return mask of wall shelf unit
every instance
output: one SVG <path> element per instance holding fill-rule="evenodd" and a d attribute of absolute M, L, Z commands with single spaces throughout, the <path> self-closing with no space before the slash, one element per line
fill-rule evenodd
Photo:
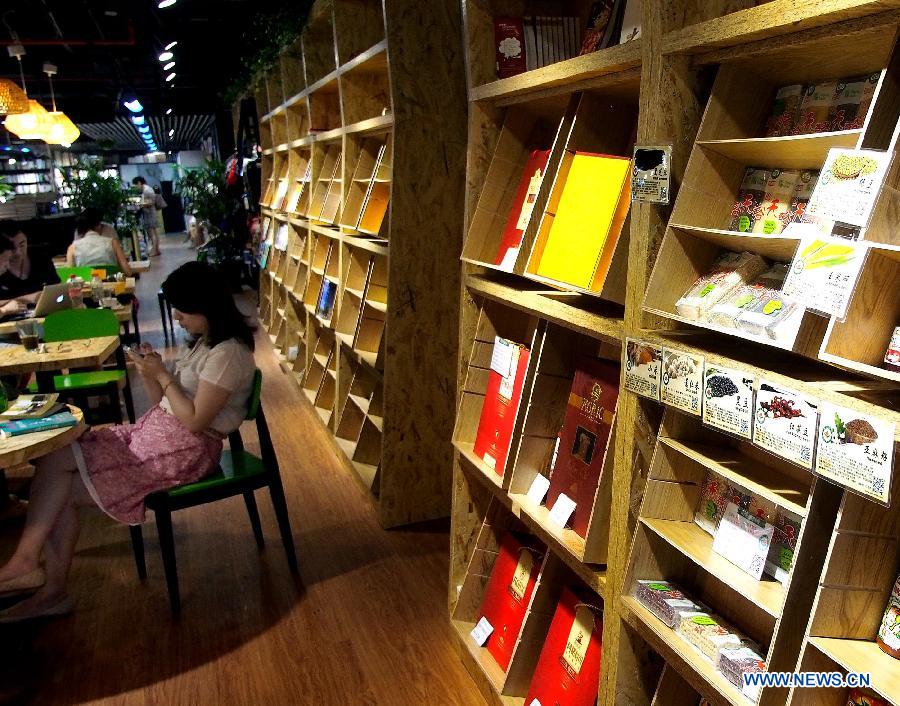
<path fill-rule="evenodd" d="M 458 256 L 461 242 L 465 161 L 461 151 L 445 149 L 465 143 L 465 101 L 459 37 L 459 6 L 453 2 L 411 3 L 404 0 L 319 0 L 312 8 L 306 28 L 255 90 L 263 150 L 263 217 L 274 225 L 263 229 L 271 244 L 261 283 L 260 318 L 282 357 L 282 366 L 332 432 L 337 448 L 374 502 L 383 527 L 392 527 L 448 515 L 452 462 L 445 450 L 452 425 L 456 370 L 457 330 L 444 323 L 458 319 L 458 273 L 445 267 Z M 288 227 L 289 237 L 276 247 L 280 227 Z M 451 81 L 434 81 L 433 76 L 451 76 Z M 440 182 L 440 190 L 425 187 Z"/>

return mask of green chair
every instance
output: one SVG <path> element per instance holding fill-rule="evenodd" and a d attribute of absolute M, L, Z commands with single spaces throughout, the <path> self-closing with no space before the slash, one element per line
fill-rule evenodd
<path fill-rule="evenodd" d="M 154 511 L 172 613 L 179 613 L 181 605 L 171 515 L 173 511 L 194 507 L 239 495 L 243 496 L 258 549 L 264 549 L 264 540 L 254 490 L 268 487 L 290 569 L 295 574 L 297 570 L 297 562 L 286 502 L 277 459 L 260 401 L 262 373 L 257 369 L 245 420 L 255 421 L 261 452 L 260 458 L 244 450 L 243 441 L 239 430 L 229 434 L 229 447 L 223 451 L 219 467 L 212 474 L 197 481 L 152 494 L 145 498 L 146 507 Z M 139 577 L 144 580 L 147 576 L 142 526 L 136 525 L 130 527 L 134 555 Z"/>
<path fill-rule="evenodd" d="M 134 424 L 135 413 L 124 353 L 120 345 L 115 352 L 116 366 L 112 368 L 94 371 L 72 372 L 53 376 L 53 385 L 56 392 L 76 399 L 106 394 L 109 398 L 113 421 L 123 422 L 119 400 L 120 384 L 124 382 L 122 390 L 129 421 Z M 114 313 L 107 309 L 70 309 L 51 313 L 44 319 L 44 341 L 57 342 L 105 336 L 119 336 L 119 323 Z"/>
<path fill-rule="evenodd" d="M 101 265 L 83 266 L 74 267 L 62 266 L 56 267 L 57 274 L 62 282 L 66 282 L 70 275 L 74 274 L 81 277 L 86 283 L 90 283 L 92 270 L 102 269 L 106 271 L 106 276 L 108 277 L 116 275 L 121 271 L 118 265 L 106 264 Z"/>

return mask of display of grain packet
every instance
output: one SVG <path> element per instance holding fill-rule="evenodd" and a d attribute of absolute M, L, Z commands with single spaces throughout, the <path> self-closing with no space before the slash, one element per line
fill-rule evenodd
<path fill-rule="evenodd" d="M 637 580 L 633 590 L 633 595 L 639 602 L 670 628 L 674 628 L 679 619 L 682 612 L 700 612 L 700 607 L 686 596 L 683 592 L 670 582 L 661 580 Z"/>
<path fill-rule="evenodd" d="M 788 213 L 800 175 L 800 171 L 774 169 L 769 172 L 769 176 L 766 183 L 765 193 L 761 204 L 759 217 L 754 220 L 752 232 L 766 235 L 780 234 L 784 228 L 783 215 Z"/>
<path fill-rule="evenodd" d="M 829 130 L 836 131 L 858 129 L 862 128 L 874 95 L 881 73 L 880 71 L 868 75 L 845 79 L 837 84 L 833 104 L 828 116 Z"/>
<path fill-rule="evenodd" d="M 777 342 L 789 342 L 796 338 L 805 308 L 800 304 L 782 295 L 783 282 L 788 272 L 789 264 L 777 263 L 767 275 L 766 289 L 753 303 L 745 307 L 736 322 L 739 329 L 760 337 L 766 337 Z"/>
<path fill-rule="evenodd" d="M 769 176 L 769 171 L 764 169 L 748 167 L 745 172 L 736 201 L 732 208 L 729 230 L 739 232 L 751 232 L 756 221 L 761 216 L 761 208 L 764 197 Z"/>
<path fill-rule="evenodd" d="M 754 253 L 736 253 L 728 251 L 720 255 L 707 273 L 699 277 L 682 297 L 678 299 L 675 306 L 677 314 L 691 320 L 705 320 L 707 312 L 736 287 L 751 281 L 761 274 L 767 267 L 765 260 Z"/>
<path fill-rule="evenodd" d="M 765 137 L 775 137 L 791 135 L 799 110 L 800 103 L 806 87 L 800 84 L 793 84 L 779 88 L 776 94 L 772 112 L 766 124 Z"/>
<path fill-rule="evenodd" d="M 677 630 L 682 635 L 702 653 L 714 663 L 718 661 L 720 651 L 730 647 L 735 648 L 739 647 L 746 641 L 745 637 L 720 617 L 706 612 L 687 612 L 681 614 Z"/>
<path fill-rule="evenodd" d="M 816 170 L 805 170 L 801 172 L 792 197 L 788 211 L 781 215 L 783 226 L 784 228 L 791 223 L 800 222 L 818 179 L 819 172 Z"/>
<path fill-rule="evenodd" d="M 751 309 L 763 298 L 773 291 L 781 291 L 787 272 L 787 265 L 776 263 L 752 282 L 737 287 L 725 298 L 717 304 L 710 310 L 709 321 L 721 326 L 733 328 L 737 327 L 737 322 L 741 314 Z"/>
<path fill-rule="evenodd" d="M 801 517 L 783 508 L 778 508 L 774 520 L 774 534 L 769 549 L 764 569 L 765 573 L 773 577 L 783 584 L 787 582 L 793 562 L 796 543 L 799 537 L 801 522 Z"/>
<path fill-rule="evenodd" d="M 761 673 L 766 671 L 765 659 L 760 653 L 758 646 L 749 642 L 735 648 L 729 647 L 720 651 L 716 667 L 732 684 L 741 689 L 744 696 L 755 700 L 758 695 L 759 687 L 752 685 L 744 685 L 744 674 Z"/>
<path fill-rule="evenodd" d="M 792 134 L 808 134 L 829 131 L 828 117 L 834 98 L 838 84 L 838 80 L 825 80 L 817 83 L 808 85 L 801 100 L 797 119 Z"/>
<path fill-rule="evenodd" d="M 709 534 L 715 536 L 717 529 L 729 503 L 733 503 L 739 508 L 771 524 L 775 524 L 778 508 L 773 502 L 753 494 L 745 488 L 722 477 L 710 470 L 704 481 L 699 502 L 695 514 L 695 523 Z"/>

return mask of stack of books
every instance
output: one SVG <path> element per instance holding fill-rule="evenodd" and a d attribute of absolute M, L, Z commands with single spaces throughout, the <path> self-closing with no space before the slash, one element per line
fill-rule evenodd
<path fill-rule="evenodd" d="M 47 394 L 21 395 L 10 405 L 8 409 L 0 414 L 0 437 L 7 438 L 24 434 L 73 426 L 77 425 L 77 420 L 64 404 L 58 402 L 58 393 Z"/>

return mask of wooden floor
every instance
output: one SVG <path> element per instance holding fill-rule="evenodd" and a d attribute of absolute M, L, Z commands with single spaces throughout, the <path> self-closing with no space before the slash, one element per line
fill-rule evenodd
<path fill-rule="evenodd" d="M 464 705 L 485 703 L 456 655 L 446 609 L 448 535 L 444 526 L 386 532 L 380 529 L 364 492 L 334 455 L 331 443 L 314 414 L 278 370 L 266 336 L 262 335 L 256 358 L 265 375 L 263 400 L 284 477 L 301 574 L 296 582 L 288 572 L 267 493 L 257 493 L 268 547 L 258 555 L 241 499 L 175 514 L 175 528 L 183 603 L 181 618 L 171 619 L 154 527 L 146 524 L 149 578 L 142 584 L 136 577 L 126 528 L 94 512 L 85 518 L 70 585 L 78 609 L 73 616 L 36 626 L 0 628 L 0 704 L 74 704 L 263 706 L 382 704 L 386 706 Z M 139 284 L 142 335 L 155 345 L 163 345 L 155 294 L 162 274 L 194 254 L 170 235 L 162 256 Z M 8 555 L 21 525 L 15 522 L 0 526 L 0 560 Z M 146 408 L 138 394 L 138 413 Z"/>

